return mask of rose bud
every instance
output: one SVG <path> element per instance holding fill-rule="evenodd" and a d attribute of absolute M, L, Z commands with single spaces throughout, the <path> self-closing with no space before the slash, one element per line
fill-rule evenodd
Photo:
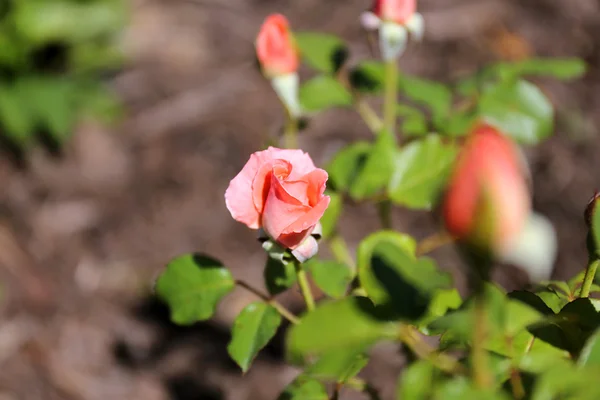
<path fill-rule="evenodd" d="M 508 138 L 491 126 L 483 124 L 475 128 L 468 138 L 459 156 L 444 199 L 443 214 L 446 229 L 462 243 L 477 251 L 491 255 L 499 261 L 523 268 L 533 282 L 549 278 L 556 255 L 557 248 L 555 231 L 552 225 L 546 218 L 531 211 L 531 201 L 527 183 L 527 179 L 529 172 L 523 156 L 517 146 Z"/>
<path fill-rule="evenodd" d="M 362 25 L 369 30 L 380 29 L 380 47 L 381 53 L 384 60 L 393 60 L 403 53 L 405 49 L 408 37 L 408 33 L 411 33 L 415 39 L 421 40 L 424 29 L 424 21 L 422 15 L 416 12 L 416 0 L 375 0 L 370 11 L 364 12 L 361 16 Z"/>
<path fill-rule="evenodd" d="M 444 200 L 443 209 L 444 221 L 448 232 L 461 240 L 496 254 L 500 253 L 512 239 L 520 233 L 530 212 L 531 202 L 522 167 L 522 161 L 517 148 L 510 139 L 488 125 L 480 125 L 471 133 L 460 154 Z"/>
<path fill-rule="evenodd" d="M 257 37 L 255 44 L 258 59 L 265 76 L 270 79 L 273 87 L 282 102 L 292 116 L 296 117 L 300 115 L 301 111 L 298 98 L 298 78 L 297 71 L 299 64 L 299 52 L 290 29 L 288 20 L 283 15 L 277 14 L 272 14 L 264 22 Z"/>
<path fill-rule="evenodd" d="M 308 256 L 315 255 L 317 243 L 313 235 L 319 221 L 329 204 L 330 198 L 324 195 L 328 175 L 324 170 L 316 168 L 309 155 L 300 150 L 286 150 L 270 147 L 266 150 L 254 153 L 238 175 L 231 182 L 225 194 L 226 205 L 234 219 L 245 224 L 252 229 L 260 229 L 281 246 L 292 251 L 295 256 L 302 261 Z"/>

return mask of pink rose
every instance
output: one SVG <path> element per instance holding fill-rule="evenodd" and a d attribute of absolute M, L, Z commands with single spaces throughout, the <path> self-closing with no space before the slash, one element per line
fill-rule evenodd
<path fill-rule="evenodd" d="M 233 218 L 253 229 L 263 228 L 270 237 L 283 246 L 292 250 L 297 248 L 311 233 L 329 205 L 330 197 L 323 195 L 328 177 L 325 170 L 316 168 L 309 155 L 300 150 L 286 150 L 270 147 L 266 150 L 255 152 L 237 176 L 233 178 L 225 194 L 226 205 Z"/>
<path fill-rule="evenodd" d="M 257 52 L 257 56 L 263 69 L 267 75 L 274 76 L 287 74 L 296 72 L 299 64 L 299 52 L 296 46 L 291 33 L 288 20 L 282 14 L 271 14 L 264 22 L 257 37 L 255 46 Z"/>

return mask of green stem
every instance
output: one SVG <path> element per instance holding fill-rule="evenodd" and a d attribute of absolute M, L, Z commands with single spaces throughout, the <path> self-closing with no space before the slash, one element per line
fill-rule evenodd
<path fill-rule="evenodd" d="M 375 112 L 364 100 L 357 98 L 355 101 L 355 106 L 356 110 L 373 134 L 377 135 L 383 127 L 383 123 Z"/>
<path fill-rule="evenodd" d="M 297 135 L 298 121 L 288 113 L 287 119 L 284 132 L 284 147 L 288 149 L 294 149 L 298 148 Z"/>
<path fill-rule="evenodd" d="M 443 353 L 437 353 L 436 349 L 423 340 L 415 328 L 409 325 L 401 324 L 398 339 L 414 353 L 418 357 L 429 361 L 439 369 L 447 373 L 453 374 L 454 373 L 465 374 L 466 372 L 463 366 L 455 359 Z"/>
<path fill-rule="evenodd" d="M 377 203 L 377 208 L 380 221 L 383 230 L 388 230 L 392 229 L 392 215 L 391 213 L 392 209 L 392 205 L 390 200 L 386 199 Z"/>
<path fill-rule="evenodd" d="M 391 134 L 395 134 L 396 111 L 397 105 L 397 94 L 398 72 L 396 62 L 394 59 L 385 63 L 385 83 L 384 116 L 384 126 Z"/>
<path fill-rule="evenodd" d="M 583 281 L 580 294 L 580 298 L 584 298 L 589 297 L 590 290 L 594 280 L 598 267 L 600 263 L 600 259 L 596 259 L 588 264 Z"/>
<path fill-rule="evenodd" d="M 489 361 L 488 354 L 485 348 L 485 343 L 487 335 L 487 317 L 484 293 L 484 290 L 476 290 L 474 299 L 475 315 L 472 351 L 472 365 L 475 384 L 482 389 L 489 388 L 491 381 L 491 376 L 489 370 Z"/>
<path fill-rule="evenodd" d="M 347 265 L 351 267 L 356 267 L 352 256 L 349 250 L 346 242 L 340 234 L 336 232 L 329 239 L 329 246 L 333 254 L 334 258 L 338 261 Z"/>
<path fill-rule="evenodd" d="M 281 304 L 269 296 L 267 295 L 243 281 L 236 280 L 236 284 L 241 287 L 247 290 L 257 296 L 277 310 L 281 316 L 285 318 L 293 324 L 299 324 L 299 319 L 295 315 L 288 310 Z"/>
<path fill-rule="evenodd" d="M 298 261 L 294 261 L 295 268 L 298 282 L 301 292 L 306 304 L 308 311 L 312 311 L 315 307 L 315 303 L 309 284 L 306 273 L 302 266 Z"/>

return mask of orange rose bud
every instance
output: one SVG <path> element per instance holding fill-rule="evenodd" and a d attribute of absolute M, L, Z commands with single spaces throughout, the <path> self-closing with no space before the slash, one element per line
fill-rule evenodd
<path fill-rule="evenodd" d="M 531 201 L 522 166 L 522 161 L 516 145 L 508 138 L 491 126 L 483 124 L 476 127 L 467 140 L 460 154 L 444 200 L 443 209 L 443 216 L 447 231 L 463 242 L 495 255 L 502 255 L 521 233 L 530 215 L 531 209 Z"/>
<path fill-rule="evenodd" d="M 298 69 L 299 61 L 299 54 L 290 31 L 288 20 L 283 15 L 277 14 L 272 14 L 264 22 L 257 37 L 255 44 L 258 58 L 264 72 L 267 76 L 271 77 L 293 73 Z"/>

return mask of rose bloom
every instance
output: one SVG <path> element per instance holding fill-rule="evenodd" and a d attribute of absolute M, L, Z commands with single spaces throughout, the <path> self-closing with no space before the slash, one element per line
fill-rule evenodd
<path fill-rule="evenodd" d="M 416 0 L 375 0 L 372 10 L 373 13 L 382 20 L 397 23 L 401 25 L 406 25 L 416 11 Z"/>
<path fill-rule="evenodd" d="M 274 76 L 287 74 L 295 72 L 298 68 L 299 62 L 299 53 L 291 34 L 288 21 L 283 15 L 277 14 L 272 14 L 264 22 L 257 37 L 255 45 L 259 61 L 266 75 Z"/>
<path fill-rule="evenodd" d="M 233 218 L 253 229 L 263 228 L 268 235 L 281 245 L 292 250 L 298 247 L 311 233 L 329 205 L 330 197 L 324 195 L 328 175 L 325 171 L 316 167 L 308 154 L 300 150 L 287 150 L 270 147 L 266 150 L 254 153 L 238 175 L 232 180 L 225 194 L 226 205 Z"/>
<path fill-rule="evenodd" d="M 507 137 L 489 125 L 482 124 L 475 128 L 468 138 L 460 154 L 444 200 L 443 209 L 444 222 L 448 231 L 459 239 L 489 250 L 496 254 L 501 254 L 506 248 L 521 232 L 531 212 L 531 201 L 525 178 L 524 166 L 516 145 Z"/>

